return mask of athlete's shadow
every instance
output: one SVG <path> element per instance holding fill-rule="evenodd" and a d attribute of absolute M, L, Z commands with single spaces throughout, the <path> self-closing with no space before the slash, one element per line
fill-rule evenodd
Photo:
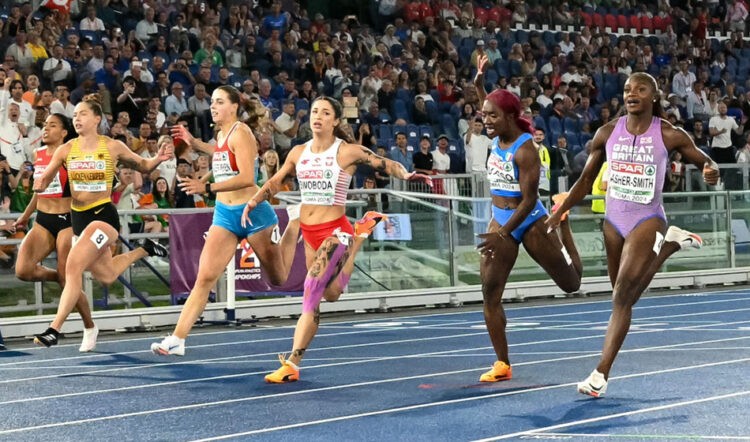
<path fill-rule="evenodd" d="M 567 410 L 561 417 L 557 418 L 549 417 L 554 414 L 555 410 L 560 410 L 565 404 L 550 405 L 550 407 L 543 410 L 538 414 L 528 413 L 520 415 L 510 415 L 508 416 L 528 421 L 536 428 L 545 427 L 557 425 L 569 422 L 595 418 L 603 415 L 612 414 L 625 413 L 642 409 L 645 406 L 656 404 L 661 405 L 672 400 L 676 400 L 681 398 L 637 399 L 628 398 L 620 400 L 609 397 L 598 399 L 586 397 L 571 402 L 575 405 Z M 657 421 L 661 421 L 667 419 L 673 419 L 673 416 L 662 418 L 653 418 Z M 634 425 L 643 425 L 643 421 L 639 421 Z M 550 409 L 553 405 L 555 409 Z"/>

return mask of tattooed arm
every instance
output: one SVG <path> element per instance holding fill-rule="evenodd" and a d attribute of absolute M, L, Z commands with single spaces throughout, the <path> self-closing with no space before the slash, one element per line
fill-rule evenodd
<path fill-rule="evenodd" d="M 359 145 L 347 144 L 347 148 L 346 157 L 350 160 L 343 162 L 347 165 L 346 169 L 354 168 L 358 165 L 369 165 L 379 172 L 385 173 L 396 178 L 404 180 L 415 180 L 425 182 L 431 186 L 431 178 L 426 175 L 414 172 L 408 172 L 401 163 L 379 156 L 366 147 Z"/>

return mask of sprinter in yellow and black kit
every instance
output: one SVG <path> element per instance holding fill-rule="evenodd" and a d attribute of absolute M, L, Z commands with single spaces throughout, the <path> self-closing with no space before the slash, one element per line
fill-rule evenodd
<path fill-rule="evenodd" d="M 83 271 L 90 271 L 95 278 L 104 284 L 110 284 L 134 262 L 149 255 L 166 256 L 166 249 L 152 241 L 146 241 L 143 247 L 112 257 L 111 246 L 117 242 L 120 226 L 118 214 L 111 200 L 112 187 L 115 165 L 119 163 L 143 172 L 149 172 L 173 155 L 172 146 L 162 145 L 156 156 L 150 159 L 145 159 L 132 152 L 124 143 L 96 133 L 104 114 L 97 94 L 88 96 L 75 107 L 73 121 L 78 137 L 68 142 L 56 150 L 47 169 L 34 183 L 34 191 L 43 191 L 53 180 L 55 171 L 65 163 L 67 169 L 72 199 L 71 206 L 71 221 L 75 240 L 65 268 L 66 281 L 55 318 L 45 332 L 35 335 L 34 342 L 48 347 L 56 344 L 62 325 L 74 307 L 82 286 Z"/>

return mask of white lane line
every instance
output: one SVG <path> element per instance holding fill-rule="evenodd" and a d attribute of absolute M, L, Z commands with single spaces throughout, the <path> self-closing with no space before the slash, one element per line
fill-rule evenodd
<path fill-rule="evenodd" d="M 559 433 L 557 432 L 551 433 L 546 432 L 538 435 L 529 435 L 526 439 L 550 439 L 561 438 L 574 440 L 578 438 L 585 437 L 600 439 L 608 438 L 625 439 L 634 439 L 641 440 L 645 439 L 662 440 L 709 440 L 732 441 L 736 440 L 741 441 L 750 441 L 750 436 L 719 436 L 707 435 L 685 434 L 619 434 L 575 433 Z"/>
<path fill-rule="evenodd" d="M 57 399 L 115 392 L 130 391 L 148 388 L 169 386 L 199 382 L 220 380 L 264 374 L 265 372 L 251 372 L 211 377 L 123 387 L 108 389 L 54 395 L 43 397 L 18 399 L 0 402 L 0 405 L 5 405 Z M 305 370 L 325 368 L 329 367 L 350 365 L 391 360 L 397 360 L 405 358 L 420 358 L 451 354 L 456 350 L 447 351 L 377 358 L 366 360 L 351 361 L 336 363 L 323 364 L 305 367 Z M 335 388 L 344 388 L 395 382 L 406 380 L 463 373 L 475 373 L 487 368 L 483 367 L 439 373 L 421 374 L 417 376 L 388 379 L 340 386 Z M 578 355 L 518 363 L 513 366 L 526 366 L 582 359 L 599 356 L 598 350 Z M 726 339 L 655 346 L 649 349 L 655 351 L 704 343 L 712 343 L 750 339 L 750 337 L 735 337 Z M 304 394 L 315 390 L 298 391 L 277 395 L 270 395 L 260 396 L 254 398 L 267 398 L 282 397 L 291 394 Z M 246 400 L 254 400 L 253 397 Z M 329 389 L 325 387 L 322 391 Z M 620 376 L 624 378 L 629 376 Z"/>
<path fill-rule="evenodd" d="M 211 406 L 217 406 L 302 394 L 381 384 L 414 379 L 423 379 L 425 374 L 395 379 L 363 382 L 355 384 L 333 386 L 307 390 L 231 399 L 156 409 L 54 423 L 4 430 L 0 430 L 1 435 L 99 422 L 153 414 L 195 409 Z M 326 423 L 350 420 L 370 416 L 394 413 L 494 398 L 574 386 L 577 382 L 558 384 L 504 392 L 493 394 L 441 401 L 342 416 L 275 427 L 262 429 L 222 436 L 205 440 L 219 440 L 234 437 L 244 436 Z M 613 377 L 610 379 L 623 379 L 656 375 L 746 362 L 750 362 L 750 358 L 731 360 L 673 368 Z M 444 375 L 464 373 L 469 370 L 460 370 L 441 373 L 435 375 Z M 518 365 L 530 365 L 533 363 L 515 364 Z M 544 362 L 553 362 L 556 360 L 549 360 Z"/>
<path fill-rule="evenodd" d="M 121 355 L 130 355 L 135 354 L 152 353 L 148 350 L 139 350 L 135 351 L 123 352 L 47 359 L 43 361 L 35 360 L 14 362 L 6 364 L 0 364 L 0 371 L 9 366 L 18 365 L 25 365 L 63 361 L 104 357 L 113 357 Z M 708 315 L 713 314 L 734 313 L 749 309 L 734 309 L 718 311 L 699 312 L 676 315 L 662 315 L 653 317 L 639 318 L 640 321 L 658 319 Z M 334 333 L 324 333 L 317 335 L 318 339 L 335 336 L 356 335 L 363 333 L 378 333 L 382 331 L 378 329 L 359 329 L 354 331 Z M 257 343 L 267 343 L 277 341 L 289 341 L 288 336 L 278 338 L 262 339 L 241 342 L 242 344 Z M 238 342 L 229 342 L 189 346 L 190 349 L 231 345 L 236 345 Z M 429 329 L 440 328 L 440 326 L 426 325 L 427 326 L 407 327 L 402 328 L 396 327 L 389 330 L 412 329 Z M 66 375 L 61 373 L 60 375 L 40 376 L 26 379 L 31 380 L 47 379 Z M 593 326 L 607 322 L 605 320 L 586 323 L 578 323 L 577 326 Z M 168 366 L 173 364 L 178 365 L 186 362 L 176 363 L 154 363 L 152 367 Z M 681 328 L 680 330 L 694 329 L 710 325 L 709 323 Z M 350 346 L 319 347 L 317 350 L 345 348 L 350 348 Z M 100 369 L 79 374 L 90 374 L 106 372 L 110 369 Z M 0 381 L 0 384 L 12 382 L 21 382 L 25 379 L 11 379 L 11 380 Z M 205 361 L 233 359 L 233 357 L 205 359 Z M 558 325 L 550 328 L 574 328 L 569 325 Z M 388 345 L 395 343 L 412 341 L 408 340 L 405 341 L 391 341 L 382 343 Z M 508 333 L 523 331 L 509 328 Z M 588 315 L 592 312 L 581 312 L 576 315 Z M 654 332 L 649 330 L 647 331 L 634 331 L 630 334 L 645 332 Z M 750 321 L 737 321 L 736 325 Z M 126 370 L 129 368 L 117 368 L 112 370 Z M 273 355 L 276 353 L 268 353 L 265 355 Z M 725 326 L 734 323 L 724 323 Z M 376 341 L 373 345 L 380 345 Z M 601 312 L 611 311 L 608 309 Z M 460 336 L 471 336 L 470 335 L 458 335 Z"/>
<path fill-rule="evenodd" d="M 617 413 L 554 425 L 535 429 L 476 440 L 473 442 L 487 442 L 522 437 L 524 436 L 545 435 L 544 431 L 565 428 L 619 418 L 665 410 L 692 405 L 728 399 L 750 395 L 750 390 L 746 390 L 727 394 L 707 397 L 657 406 Z"/>
<path fill-rule="evenodd" d="M 415 410 L 495 398 L 506 396 L 512 396 L 526 393 L 550 390 L 574 386 L 577 382 L 568 383 L 510 391 L 494 394 L 434 402 L 355 414 L 279 426 L 201 439 L 192 442 L 201 442 L 221 440 L 254 435 L 335 422 L 339 422 L 367 417 Z M 672 372 L 690 370 L 707 367 L 748 362 L 750 358 L 733 360 L 654 371 L 615 377 L 610 379 L 620 379 L 649 376 Z M 698 400 L 684 402 L 683 404 L 704 402 L 708 400 L 715 400 L 750 394 L 750 390 Z M 502 438 L 516 437 L 534 433 L 545 429 L 535 429 L 502 436 Z M 546 427 L 550 429 L 564 428 L 573 425 L 561 424 L 556 426 Z M 675 404 L 658 407 L 651 407 L 652 410 L 667 409 Z M 621 415 L 636 414 L 637 411 L 617 414 Z M 620 416 L 612 415 L 607 419 Z M 584 420 L 579 423 L 589 423 Z M 575 425 L 580 424 L 576 421 Z"/>
<path fill-rule="evenodd" d="M 735 299 L 726 299 L 699 301 L 660 305 L 636 305 L 633 311 L 638 311 L 731 302 L 739 302 L 748 301 L 743 296 Z M 514 321 L 572 316 L 583 316 L 598 313 L 608 313 L 612 310 L 608 307 L 602 310 L 582 311 L 578 310 L 573 312 L 545 314 L 538 314 L 513 318 L 508 319 Z M 612 301 L 606 300 L 595 301 L 560 303 L 548 305 L 521 307 L 508 307 L 507 312 L 522 310 L 551 308 L 556 309 L 573 306 L 594 306 L 598 304 L 610 305 Z M 87 359 L 118 355 L 126 355 L 142 353 L 149 353 L 148 349 L 133 351 L 102 354 L 96 353 L 50 359 L 44 361 L 72 360 Z M 197 336 L 266 331 L 273 329 L 294 329 L 294 325 L 286 326 L 260 327 L 227 331 L 204 332 L 194 335 Z M 443 316 L 472 315 L 481 314 L 481 311 L 464 312 L 434 313 L 423 315 L 414 315 L 395 318 L 395 320 L 401 320 L 438 317 Z M 154 341 L 159 337 L 146 337 L 101 341 L 100 346 L 112 343 L 118 344 L 125 342 Z M 321 329 L 326 328 L 341 328 L 340 324 L 355 324 L 372 322 L 373 319 L 333 322 L 321 325 Z M 728 290 L 724 292 L 698 292 L 699 295 L 721 294 L 732 295 L 746 292 L 750 293 L 750 290 L 734 291 Z M 237 345 L 237 340 L 229 343 L 216 343 L 191 346 L 191 348 L 210 347 L 221 345 Z M 0 367 L 11 365 L 28 364 L 37 364 L 39 360 L 0 363 Z M 11 350 L 18 351 L 50 351 L 49 349 L 35 346 Z M 643 299 L 678 298 L 688 296 L 685 294 L 675 294 Z M 441 327 L 450 324 L 436 323 L 417 327 L 410 327 L 416 329 Z M 360 332 L 377 332 L 383 330 L 369 330 L 365 331 L 361 329 L 347 334 L 356 334 Z M 317 337 L 330 336 L 335 336 L 348 333 L 334 333 L 330 334 L 318 334 Z M 263 339 L 262 341 L 286 340 L 288 336 L 279 338 Z M 673 315 L 655 316 L 653 319 L 673 318 Z M 57 347 L 76 347 L 80 344 L 65 344 Z M 734 312 L 746 309 L 731 309 L 722 311 Z M 459 325 L 467 321 L 463 320 L 455 324 Z"/>

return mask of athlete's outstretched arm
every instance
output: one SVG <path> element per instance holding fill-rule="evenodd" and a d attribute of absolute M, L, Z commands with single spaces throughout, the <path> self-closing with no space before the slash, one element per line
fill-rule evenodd
<path fill-rule="evenodd" d="M 172 146 L 165 143 L 160 146 L 156 155 L 152 158 L 146 159 L 135 153 L 122 142 L 111 138 L 108 142 L 108 146 L 116 157 L 115 161 L 141 172 L 149 173 L 157 167 L 162 162 L 172 158 L 173 154 L 173 150 Z"/>
<path fill-rule="evenodd" d="M 413 181 L 421 181 L 426 183 L 432 188 L 432 178 L 424 174 L 413 172 L 408 172 L 401 163 L 380 156 L 364 146 L 353 144 L 344 145 L 346 149 L 344 158 L 348 158 L 344 161 L 346 169 L 356 165 L 368 165 L 372 167 L 377 171 L 382 172 L 399 179 Z"/>
<path fill-rule="evenodd" d="M 483 54 L 477 58 L 477 72 L 473 82 L 479 99 L 479 105 L 480 109 L 483 104 L 487 94 L 485 89 L 484 78 L 484 72 L 486 71 L 489 60 L 487 55 Z"/>
<path fill-rule="evenodd" d="M 196 149 L 208 154 L 213 154 L 216 147 L 215 145 L 204 142 L 201 140 L 196 138 L 190 133 L 186 127 L 178 124 L 170 128 L 170 135 L 175 139 L 183 139 L 191 148 Z"/>

